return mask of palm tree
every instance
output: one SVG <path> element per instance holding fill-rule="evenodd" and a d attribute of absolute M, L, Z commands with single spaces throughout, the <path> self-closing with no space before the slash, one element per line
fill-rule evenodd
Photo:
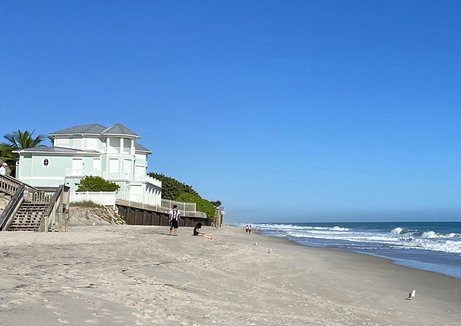
<path fill-rule="evenodd" d="M 44 136 L 40 135 L 33 137 L 34 132 L 24 131 L 17 130 L 3 136 L 8 141 L 0 144 L 0 160 L 6 162 L 13 175 L 14 175 L 16 162 L 18 155 L 17 153 L 13 153 L 13 151 L 29 148 L 37 147 L 44 140 Z"/>

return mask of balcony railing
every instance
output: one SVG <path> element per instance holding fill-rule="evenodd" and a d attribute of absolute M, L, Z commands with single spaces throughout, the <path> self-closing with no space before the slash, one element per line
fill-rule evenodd
<path fill-rule="evenodd" d="M 131 173 L 115 172 L 102 172 L 99 170 L 75 169 L 66 169 L 66 177 L 82 177 L 91 175 L 92 176 L 98 176 L 102 177 L 107 180 L 125 180 L 143 182 L 147 182 L 151 184 L 160 188 L 162 185 L 161 181 L 147 175 L 134 175 L 134 177 Z"/>
<path fill-rule="evenodd" d="M 99 170 L 95 170 L 77 169 L 67 169 L 66 172 L 66 176 L 70 177 L 71 176 L 81 177 L 89 175 L 96 176 L 102 176 L 102 172 Z"/>
<path fill-rule="evenodd" d="M 146 182 L 158 187 L 161 188 L 162 184 L 160 180 L 154 178 L 147 175 L 135 175 L 134 178 L 135 181 L 142 182 Z"/>
<path fill-rule="evenodd" d="M 130 173 L 114 172 L 106 172 L 102 173 L 102 175 L 103 178 L 109 180 L 115 180 L 113 179 L 120 180 L 132 180 L 131 174 Z"/>
<path fill-rule="evenodd" d="M 102 172 L 99 170 L 76 169 L 75 169 L 67 169 L 66 172 L 66 176 L 68 177 L 72 177 L 95 176 L 99 176 L 105 178 L 103 179 L 111 180 L 118 179 L 127 180 L 131 180 L 131 174 L 129 173 L 113 172 Z"/>

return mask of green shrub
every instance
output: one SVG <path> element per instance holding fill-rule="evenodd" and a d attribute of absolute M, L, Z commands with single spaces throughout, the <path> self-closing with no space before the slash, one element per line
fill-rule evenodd
<path fill-rule="evenodd" d="M 196 210 L 202 212 L 206 213 L 208 219 L 214 219 L 215 215 L 216 208 L 215 207 L 212 203 L 205 199 L 201 198 L 197 195 L 196 195 L 189 193 L 183 192 L 176 200 L 180 201 L 189 202 L 195 202 L 196 204 Z"/>
<path fill-rule="evenodd" d="M 82 178 L 78 187 L 77 192 L 96 192 L 105 191 L 110 192 L 117 191 L 120 187 L 120 186 L 112 182 L 106 180 L 101 177 L 97 176 L 84 176 L 86 177 Z"/>
<path fill-rule="evenodd" d="M 188 193 L 200 197 L 198 193 L 190 186 L 180 182 L 173 178 L 166 176 L 162 174 L 154 173 L 149 173 L 149 176 L 159 180 L 162 182 L 162 198 L 170 200 L 178 200 L 179 196 L 183 193 Z"/>

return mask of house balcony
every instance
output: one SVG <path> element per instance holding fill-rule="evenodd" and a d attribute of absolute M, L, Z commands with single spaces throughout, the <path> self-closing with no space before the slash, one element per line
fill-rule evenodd
<path fill-rule="evenodd" d="M 134 181 L 141 182 L 145 182 L 150 184 L 156 187 L 161 188 L 162 184 L 161 181 L 147 175 L 135 175 L 134 177 Z"/>
<path fill-rule="evenodd" d="M 66 177 L 82 177 L 91 175 L 92 176 L 102 176 L 102 172 L 99 170 L 95 170 L 77 169 L 67 169 L 66 172 Z"/>
<path fill-rule="evenodd" d="M 126 180 L 131 181 L 132 179 L 132 174 L 128 173 L 114 172 L 116 173 L 110 172 L 103 172 L 99 170 L 76 169 L 67 169 L 66 172 L 66 177 L 74 177 L 95 176 L 99 176 L 107 180 Z"/>
<path fill-rule="evenodd" d="M 126 180 L 130 181 L 133 180 L 132 175 L 131 173 L 117 172 L 104 172 L 103 174 L 102 172 L 102 177 L 107 180 Z"/>

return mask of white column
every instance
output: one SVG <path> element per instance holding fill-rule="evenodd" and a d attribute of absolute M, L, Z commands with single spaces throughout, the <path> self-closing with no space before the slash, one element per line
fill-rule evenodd
<path fill-rule="evenodd" d="M 105 153 L 106 157 L 105 162 L 105 168 L 103 168 L 102 163 L 101 161 L 102 178 L 103 177 L 104 179 L 105 175 L 103 174 L 108 173 L 109 169 L 109 157 L 108 159 L 109 148 L 110 138 L 108 137 L 106 137 L 106 144 Z M 101 158 L 102 160 L 102 155 Z"/>

